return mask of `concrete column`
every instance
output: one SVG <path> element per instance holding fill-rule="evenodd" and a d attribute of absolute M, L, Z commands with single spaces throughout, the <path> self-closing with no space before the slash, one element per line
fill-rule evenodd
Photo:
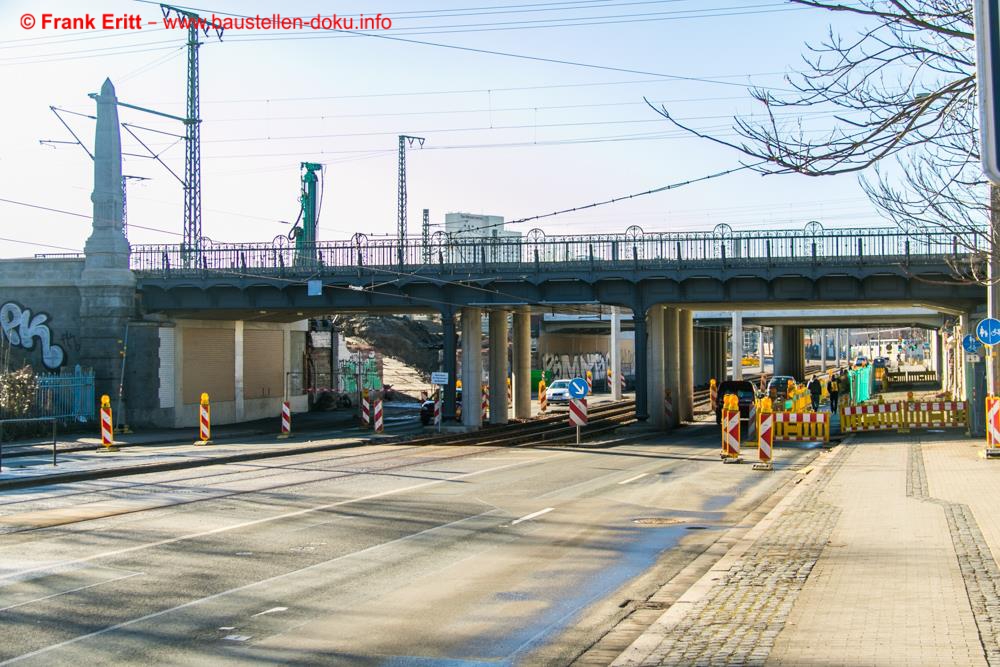
<path fill-rule="evenodd" d="M 732 368 L 731 376 L 735 380 L 741 380 L 742 376 L 743 340 L 742 312 L 737 311 L 733 311 L 731 317 L 731 346 Z"/>
<path fill-rule="evenodd" d="M 647 377 L 647 353 L 648 343 L 647 336 L 648 332 L 645 309 L 641 307 L 633 307 L 635 379 L 635 394 L 636 416 L 637 421 L 644 422 L 648 420 L 650 415 L 647 400 L 648 396 Z"/>
<path fill-rule="evenodd" d="M 804 356 L 804 343 L 802 335 L 802 328 L 776 324 L 773 328 L 774 348 L 773 352 L 774 362 L 774 375 L 791 375 L 801 382 L 804 378 L 805 365 Z"/>
<path fill-rule="evenodd" d="M 235 417 L 236 421 L 243 421 L 245 417 L 244 359 L 244 320 L 235 320 L 234 343 L 234 391 Z M 290 346 L 287 340 L 283 340 L 284 348 L 286 352 L 286 361 L 285 366 L 287 367 L 287 356 Z M 288 390 L 288 380 L 287 375 L 284 379 L 283 397 Z M 285 339 L 289 338 L 289 331 L 283 333 Z"/>
<path fill-rule="evenodd" d="M 514 404 L 514 419 L 527 419 L 531 417 L 531 341 L 530 310 L 517 310 L 513 316 L 513 359 L 512 388 Z"/>
<path fill-rule="evenodd" d="M 760 363 L 760 372 L 764 373 L 764 325 L 762 324 L 757 330 L 757 359 Z"/>
<path fill-rule="evenodd" d="M 462 405 L 462 422 L 465 426 L 478 427 L 482 426 L 481 413 L 482 357 L 481 351 L 482 339 L 482 311 L 478 308 L 462 308 L 461 314 L 462 332 L 462 382 L 463 386 Z"/>
<path fill-rule="evenodd" d="M 841 351 L 840 346 L 841 344 L 840 329 L 834 329 L 834 366 L 839 368 L 841 361 Z"/>
<path fill-rule="evenodd" d="M 621 315 L 619 307 L 613 306 L 611 310 L 611 330 L 609 346 L 609 364 L 611 372 L 611 392 L 613 400 L 621 400 L 622 396 L 621 381 L 621 368 L 619 344 L 620 344 L 620 329 Z"/>
<path fill-rule="evenodd" d="M 507 311 L 501 310 L 490 310 L 489 315 L 489 386 L 490 390 L 489 405 L 489 416 L 490 424 L 507 424 L 509 415 L 509 407 L 507 397 L 508 358 L 508 334 Z"/>
<path fill-rule="evenodd" d="M 694 354 L 693 341 L 693 311 L 686 309 L 679 309 L 678 313 L 679 345 L 678 353 L 680 372 L 679 418 L 684 421 L 693 421 Z"/>
<path fill-rule="evenodd" d="M 646 361 L 647 375 L 646 381 L 648 389 L 648 411 L 650 424 L 657 429 L 665 427 L 663 403 L 663 395 L 665 383 L 665 370 L 664 307 L 660 305 L 654 305 L 649 308 L 647 317 L 648 329 L 648 341 Z"/>
<path fill-rule="evenodd" d="M 939 371 L 941 367 L 940 360 L 940 347 L 939 343 L 940 331 L 936 329 L 929 331 L 930 335 L 930 358 L 929 360 L 930 370 L 935 371 Z"/>
<path fill-rule="evenodd" d="M 680 424 L 681 368 L 680 351 L 680 316 L 677 308 L 669 307 L 664 309 L 665 377 L 665 389 L 671 392 L 672 420 L 668 423 L 665 418 L 664 423 L 667 428 L 673 428 Z M 661 392 L 660 401 L 664 403 L 664 396 Z"/>
<path fill-rule="evenodd" d="M 448 374 L 448 381 L 443 390 L 442 421 L 453 420 L 456 413 L 457 348 L 455 316 L 454 309 L 449 308 L 441 312 L 443 339 L 443 366 L 442 370 Z"/>
<path fill-rule="evenodd" d="M 827 329 L 821 329 L 820 344 L 820 363 L 821 371 L 827 371 L 827 348 L 828 342 L 827 333 Z"/>
<path fill-rule="evenodd" d="M 729 378 L 729 367 L 727 358 L 729 350 L 729 346 L 727 342 L 728 331 L 726 327 L 718 327 L 715 336 L 717 366 L 715 377 L 721 381 Z"/>

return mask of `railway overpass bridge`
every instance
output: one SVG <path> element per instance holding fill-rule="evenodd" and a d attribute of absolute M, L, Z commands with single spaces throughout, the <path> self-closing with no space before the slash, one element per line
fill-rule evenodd
<path fill-rule="evenodd" d="M 143 312 L 186 318 L 289 322 L 313 315 L 350 312 L 439 313 L 445 329 L 444 367 L 453 383 L 457 377 L 456 332 L 461 321 L 464 342 L 481 337 L 481 316 L 489 316 L 491 414 L 508 414 L 505 380 L 512 369 L 515 417 L 527 416 L 530 391 L 530 312 L 591 312 L 600 306 L 615 306 L 633 313 L 636 361 L 636 397 L 638 417 L 663 422 L 662 389 L 672 389 L 679 419 L 689 414 L 695 350 L 692 313 L 715 309 L 762 312 L 777 309 L 877 309 L 922 308 L 928 322 L 936 312 L 968 319 L 985 303 L 985 289 L 955 276 L 958 268 L 978 261 L 977 238 L 936 231 L 907 232 L 897 229 L 825 229 L 813 222 L 804 229 L 737 232 L 723 225 L 711 232 L 646 233 L 634 226 L 619 235 L 549 236 L 535 229 L 522 238 L 450 239 L 440 234 L 425 244 L 420 239 L 370 238 L 358 233 L 353 239 L 295 249 L 280 238 L 272 243 L 218 244 L 206 240 L 198 250 L 172 245 L 132 247 L 130 262 Z M 777 350 L 793 374 L 803 366 L 800 323 L 783 326 Z M 476 392 L 465 392 L 462 418 L 473 427 L 480 414 Z M 474 358 L 462 368 L 463 385 L 476 386 L 482 370 Z M 513 364 L 508 368 L 508 314 L 513 313 Z M 454 414 L 454 386 L 446 387 L 445 415 Z"/>

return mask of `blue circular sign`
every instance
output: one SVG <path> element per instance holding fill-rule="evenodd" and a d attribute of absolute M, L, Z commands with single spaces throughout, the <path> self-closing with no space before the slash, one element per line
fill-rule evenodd
<path fill-rule="evenodd" d="M 976 328 L 976 336 L 983 344 L 992 346 L 1000 343 L 1000 320 L 993 318 L 985 318 L 979 322 Z"/>
<path fill-rule="evenodd" d="M 578 399 L 583 398 L 587 395 L 588 387 L 586 380 L 578 377 L 571 380 L 569 384 L 569 393 L 571 398 Z"/>
<path fill-rule="evenodd" d="M 982 346 L 979 340 L 972 334 L 966 334 L 963 338 L 962 343 L 965 350 L 971 354 L 976 354 Z"/>

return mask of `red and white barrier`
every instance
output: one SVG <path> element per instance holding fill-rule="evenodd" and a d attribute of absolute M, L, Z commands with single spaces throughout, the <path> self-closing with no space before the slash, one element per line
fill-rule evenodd
<path fill-rule="evenodd" d="M 199 408 L 199 440 L 194 443 L 197 445 L 205 445 L 210 443 L 210 402 L 208 393 L 202 393 Z"/>
<path fill-rule="evenodd" d="M 759 463 L 754 466 L 755 469 L 770 470 L 773 468 L 774 415 L 775 413 L 768 411 L 761 411 L 758 432 L 758 455 Z"/>
<path fill-rule="evenodd" d="M 101 399 L 101 432 L 102 444 L 106 449 L 110 450 L 114 448 L 113 433 L 113 425 L 112 410 L 109 396 L 103 395 Z"/>
<path fill-rule="evenodd" d="M 721 415 L 722 437 L 722 458 L 725 460 L 738 460 L 740 456 L 740 414 L 739 410 L 723 409 Z"/>
<path fill-rule="evenodd" d="M 986 400 L 987 429 L 986 434 L 987 450 L 1000 448 L 1000 397 L 988 396 Z"/>
<path fill-rule="evenodd" d="M 572 426 L 585 426 L 588 420 L 587 405 L 586 399 L 571 399 L 569 405 L 569 424 Z"/>
<path fill-rule="evenodd" d="M 290 403 L 286 401 L 282 402 L 280 425 L 281 430 L 279 438 L 288 438 L 291 434 L 291 414 Z"/>
<path fill-rule="evenodd" d="M 368 391 L 367 389 L 362 392 L 361 405 L 361 415 L 362 427 L 366 429 L 369 428 L 371 421 L 369 397 Z"/>
<path fill-rule="evenodd" d="M 488 419 L 489 405 L 489 386 L 484 384 L 482 387 L 481 418 L 482 423 L 486 423 Z"/>
<path fill-rule="evenodd" d="M 384 430 L 383 405 L 381 398 L 376 398 L 373 402 L 374 406 L 373 410 L 374 420 L 374 431 L 381 434 Z"/>

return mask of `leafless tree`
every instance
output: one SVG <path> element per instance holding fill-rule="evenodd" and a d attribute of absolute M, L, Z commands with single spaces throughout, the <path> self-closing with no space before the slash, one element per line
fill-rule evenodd
<path fill-rule="evenodd" d="M 788 91 L 759 88 L 751 90 L 754 98 L 763 105 L 766 115 L 763 122 L 738 117 L 734 119 L 735 140 L 724 140 L 683 124 L 661 106 L 655 110 L 683 130 L 741 151 L 752 169 L 764 174 L 794 173 L 817 176 L 859 172 L 863 188 L 882 213 L 904 229 L 950 230 L 967 249 L 989 248 L 987 234 L 989 214 L 988 190 L 979 162 L 972 0 L 855 0 L 849 3 L 826 0 L 789 0 L 794 4 L 854 17 L 864 27 L 848 38 L 831 29 L 820 44 L 807 44 L 803 70 L 786 77 Z M 957 272 L 981 282 L 985 277 L 974 273 L 976 263 L 956 268 Z"/>

